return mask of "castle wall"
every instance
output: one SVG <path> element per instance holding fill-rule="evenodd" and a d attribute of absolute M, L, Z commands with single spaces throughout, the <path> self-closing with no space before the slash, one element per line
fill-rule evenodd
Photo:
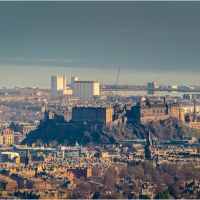
<path fill-rule="evenodd" d="M 114 111 L 114 109 L 113 108 L 95 107 L 74 107 L 72 110 L 72 121 L 75 122 L 84 122 L 101 123 L 108 123 L 112 122 Z"/>
<path fill-rule="evenodd" d="M 183 109 L 180 108 L 182 107 L 176 106 L 169 106 L 166 104 L 154 104 L 151 106 L 137 105 L 132 107 L 131 111 L 128 114 L 128 121 L 131 122 L 137 122 L 143 124 L 153 121 L 165 120 L 166 119 L 170 117 L 177 118 L 181 121 L 184 122 L 185 120 L 185 114 Z"/>

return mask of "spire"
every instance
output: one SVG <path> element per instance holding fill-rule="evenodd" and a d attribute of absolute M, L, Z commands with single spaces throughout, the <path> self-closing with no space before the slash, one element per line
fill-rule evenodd
<path fill-rule="evenodd" d="M 152 140 L 150 128 L 148 126 L 148 130 L 146 140 L 148 146 L 152 146 Z"/>
<path fill-rule="evenodd" d="M 78 142 L 76 140 L 75 146 L 79 146 Z"/>
<path fill-rule="evenodd" d="M 195 122 L 196 118 L 196 99 L 194 99 L 193 103 L 194 103 L 193 116 L 193 122 Z"/>
<path fill-rule="evenodd" d="M 146 137 L 145 153 L 145 159 L 147 160 L 151 160 L 152 158 L 152 140 L 151 136 L 150 127 L 148 127 L 148 131 Z"/>
<path fill-rule="evenodd" d="M 31 154 L 28 148 L 27 154 L 25 160 L 25 165 L 28 166 L 31 162 Z"/>

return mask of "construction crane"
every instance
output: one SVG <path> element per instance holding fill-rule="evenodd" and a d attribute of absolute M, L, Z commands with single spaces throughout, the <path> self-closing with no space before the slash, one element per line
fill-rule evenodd
<path fill-rule="evenodd" d="M 120 72 L 120 67 L 118 70 L 117 77 L 115 85 L 116 89 L 117 87 L 119 78 Z"/>
<path fill-rule="evenodd" d="M 120 68 L 118 68 L 117 78 L 116 81 L 115 85 L 116 91 L 116 95 L 118 95 L 117 88 L 118 83 L 119 79 L 120 72 Z"/>
<path fill-rule="evenodd" d="M 120 73 L 120 68 L 118 68 L 117 78 L 113 88 L 117 89 L 118 82 Z M 109 91 L 109 95 L 113 94 L 112 93 L 110 89 Z M 117 96 L 117 92 L 116 90 L 116 94 Z"/>

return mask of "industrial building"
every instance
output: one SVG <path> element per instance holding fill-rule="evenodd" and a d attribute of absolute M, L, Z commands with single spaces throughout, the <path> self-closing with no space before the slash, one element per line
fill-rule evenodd
<path fill-rule="evenodd" d="M 74 81 L 73 84 L 73 94 L 74 96 L 79 98 L 82 99 L 86 99 L 84 100 L 95 98 L 93 97 L 98 97 L 100 93 L 100 90 L 99 83 L 95 81 Z"/>
<path fill-rule="evenodd" d="M 74 82 L 78 81 L 80 79 L 78 77 L 74 76 L 72 77 L 71 78 L 71 85 L 70 85 L 72 89 L 74 85 Z"/>

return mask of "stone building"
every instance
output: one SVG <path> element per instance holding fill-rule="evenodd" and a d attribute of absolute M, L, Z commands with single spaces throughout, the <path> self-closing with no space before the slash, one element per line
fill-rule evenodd
<path fill-rule="evenodd" d="M 151 103 L 149 99 L 147 99 L 143 102 L 138 102 L 137 105 L 134 106 L 130 109 L 132 110 L 127 111 L 128 118 L 128 122 L 133 123 L 139 123 L 143 124 L 147 123 L 151 121 L 155 121 L 162 120 L 166 119 L 170 117 L 174 117 L 180 119 L 180 120 L 184 120 L 184 113 L 179 105 L 175 104 L 169 104 L 164 100 L 160 102 L 155 101 Z"/>
<path fill-rule="evenodd" d="M 77 107 L 73 107 L 72 112 L 72 120 L 73 122 L 77 122 L 84 123 L 84 122 L 91 123 L 111 123 L 113 120 L 114 109 L 111 107 L 102 107 L 104 106 L 96 107 L 98 106 L 94 107 L 81 107 L 75 106 Z"/>
<path fill-rule="evenodd" d="M 70 171 L 78 178 L 83 177 L 87 178 L 92 176 L 92 168 L 90 167 L 87 167 L 83 168 L 73 168 L 68 170 Z"/>
<path fill-rule="evenodd" d="M 51 188 L 50 184 L 48 183 L 47 183 L 39 178 L 32 177 L 28 179 L 27 182 L 27 188 L 30 189 L 45 190 L 45 189 L 47 190 Z"/>
<path fill-rule="evenodd" d="M 11 145 L 14 144 L 14 132 L 13 131 L 9 129 L 6 129 L 2 131 L 3 140 L 3 144 L 7 145 Z"/>

